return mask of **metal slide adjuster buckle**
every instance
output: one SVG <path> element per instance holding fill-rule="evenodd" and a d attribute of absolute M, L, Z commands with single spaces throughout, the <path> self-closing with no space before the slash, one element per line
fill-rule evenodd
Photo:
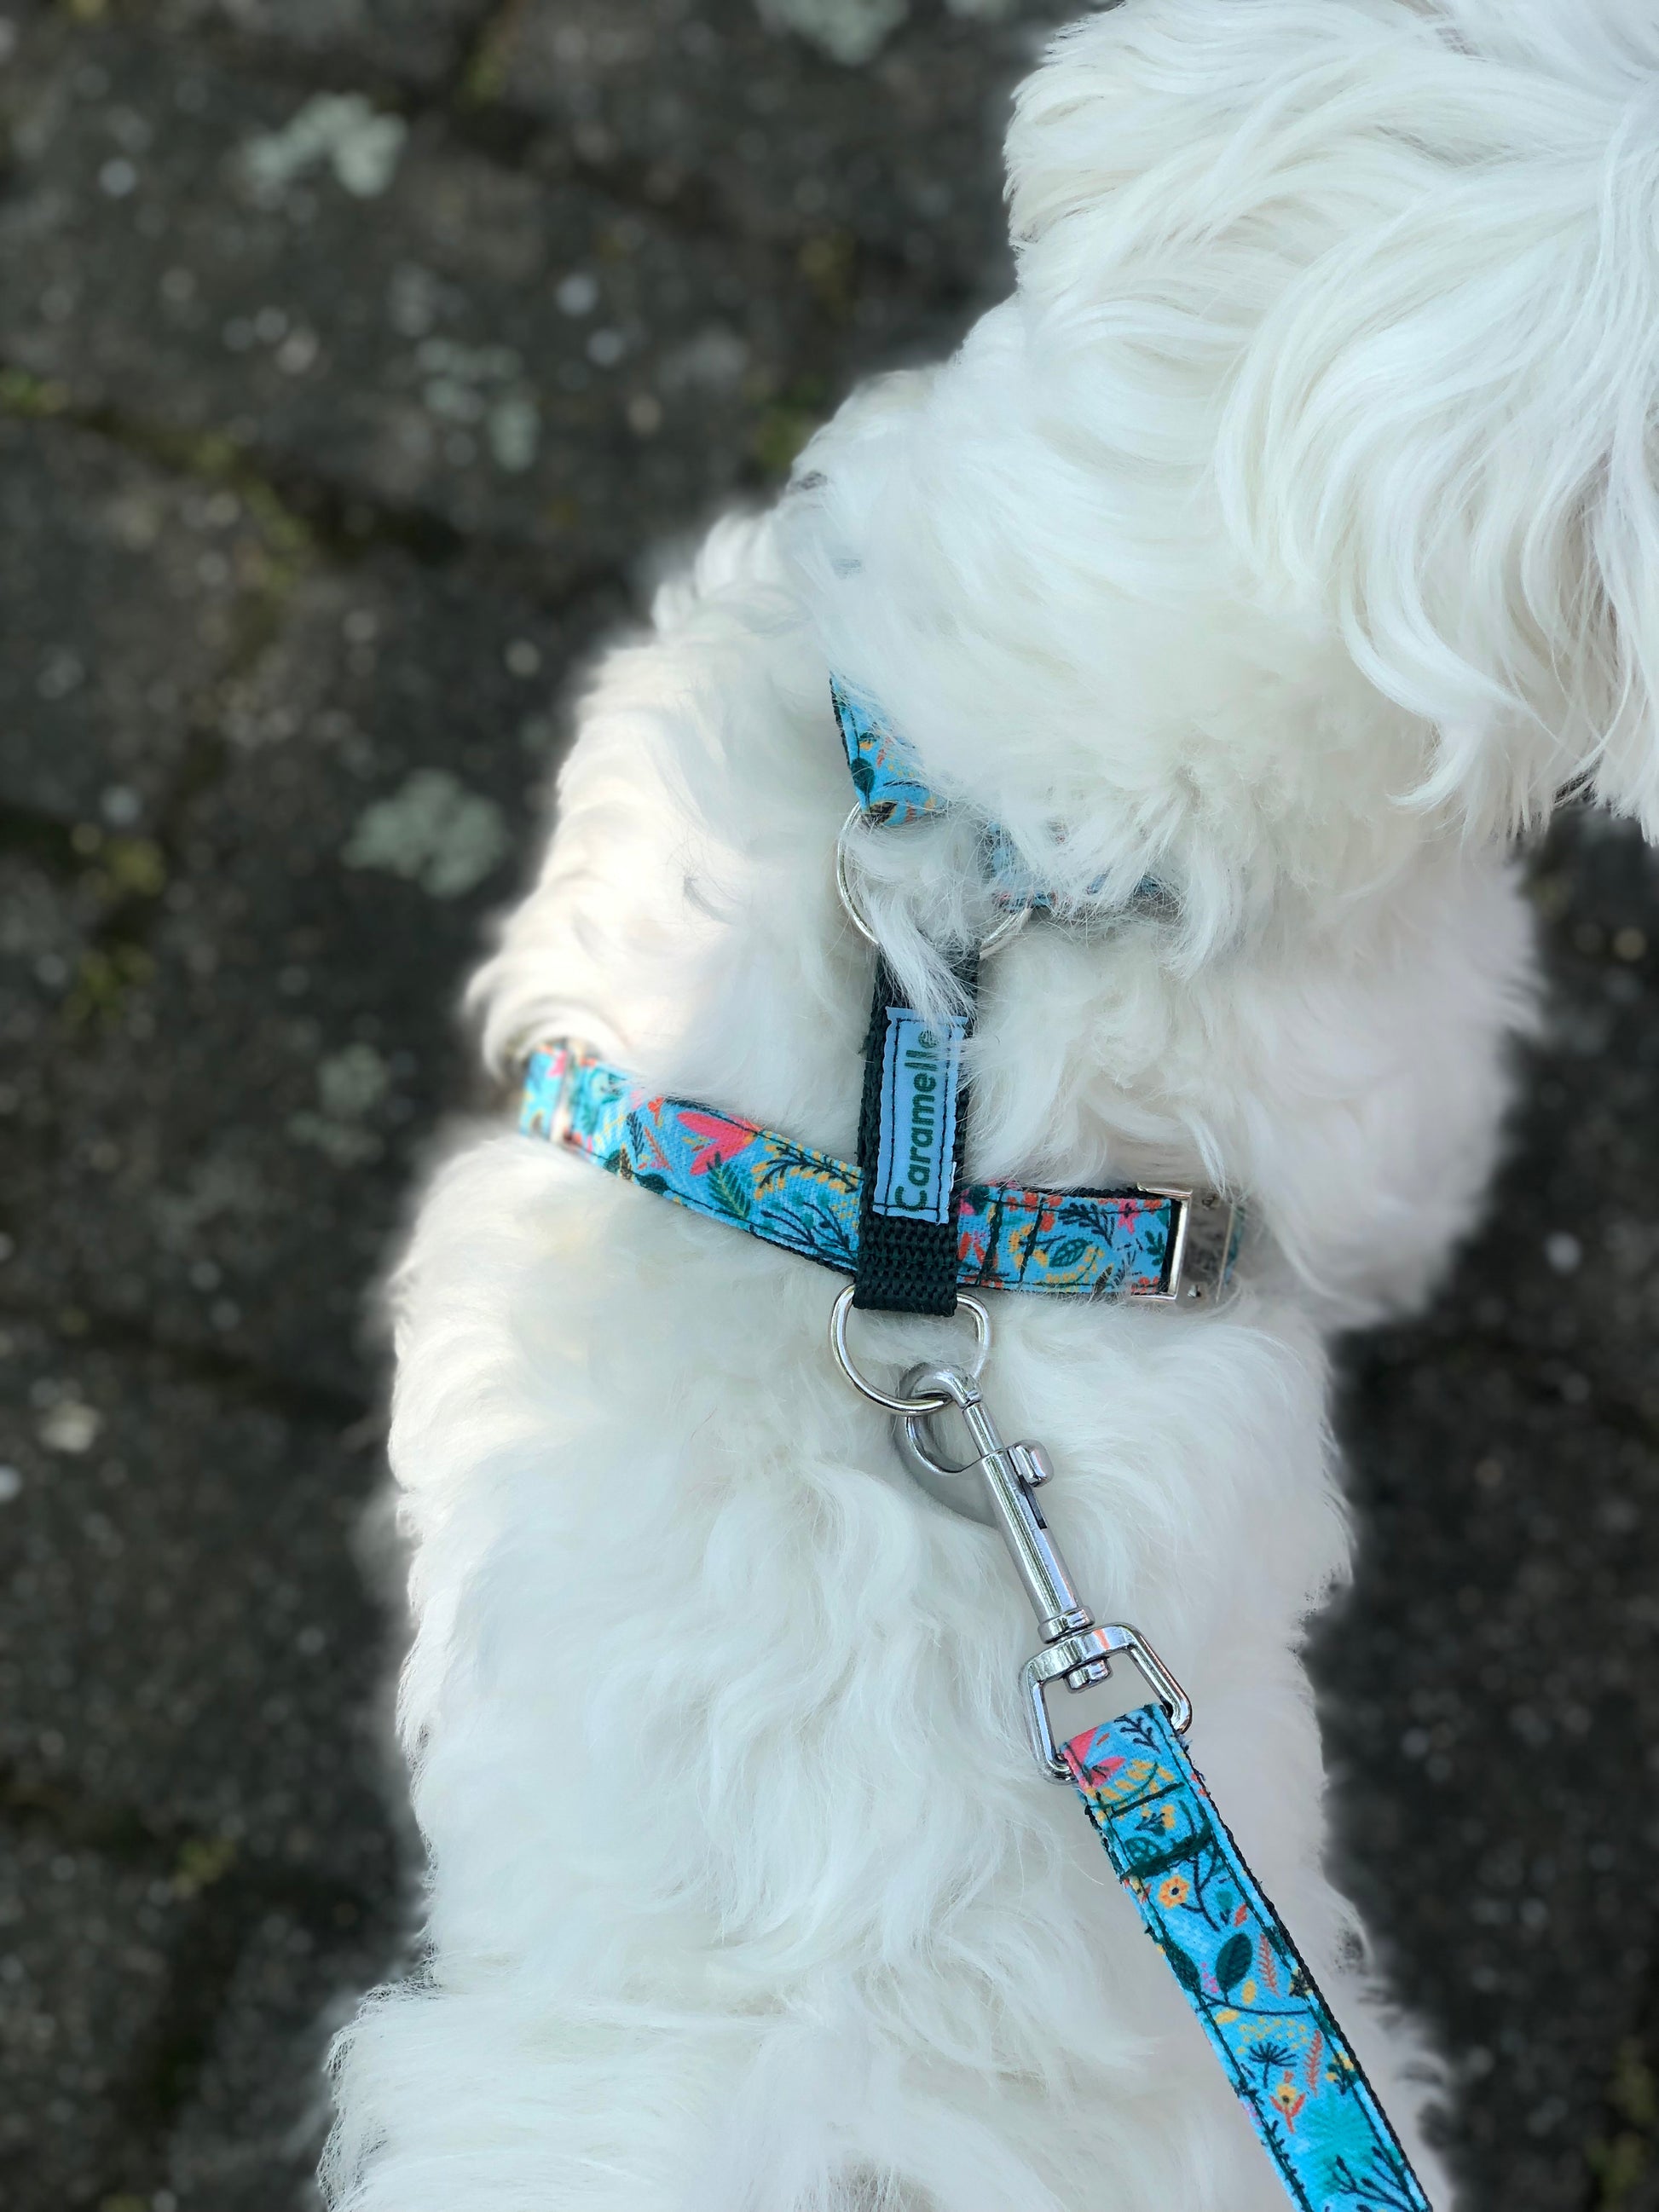
<path fill-rule="evenodd" d="M 950 1367 L 917 1367 L 904 1376 L 897 1394 L 878 1392 L 853 1370 L 845 1354 L 844 1322 L 848 1292 L 837 1300 L 835 1341 L 841 1365 L 866 1397 L 893 1409 L 898 1453 L 920 1485 L 939 1503 L 1000 1530 L 1039 1623 L 1043 1648 L 1022 1668 L 1025 1719 L 1032 1751 L 1043 1772 L 1059 1782 L 1071 1779 L 1049 1723 L 1045 1692 L 1057 1680 L 1075 1692 L 1109 1680 L 1111 1657 L 1121 1653 L 1138 1669 L 1180 1735 L 1192 1724 L 1192 1707 L 1184 1690 L 1146 1639 L 1130 1626 L 1097 1624 L 1083 1602 L 1033 1493 L 1052 1477 L 1052 1467 L 1042 1446 L 1028 1442 L 1005 1444 L 973 1376 Z M 950 1465 L 933 1450 L 930 1424 L 949 1405 L 960 1412 L 977 1455 L 959 1466 Z M 988 1318 L 981 1329 L 981 1360 L 988 1339 Z"/>
<path fill-rule="evenodd" d="M 1238 1223 L 1237 1200 L 1221 1192 L 1139 1184 L 1136 1188 L 1148 1195 L 1164 1198 L 1176 1208 L 1164 1289 L 1137 1298 L 1137 1303 L 1212 1304 L 1218 1300 L 1228 1282 Z"/>

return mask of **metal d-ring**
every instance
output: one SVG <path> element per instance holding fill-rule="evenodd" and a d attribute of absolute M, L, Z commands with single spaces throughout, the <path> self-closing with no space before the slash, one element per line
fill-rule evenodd
<path fill-rule="evenodd" d="M 832 1350 L 842 1371 L 866 1399 L 889 1413 L 902 1416 L 916 1416 L 938 1413 L 954 1401 L 944 1392 L 917 1397 L 902 1397 L 886 1393 L 870 1382 L 854 1364 L 847 1344 L 847 1324 L 856 1286 L 849 1284 L 839 1293 L 833 1307 L 830 1334 Z M 983 1304 L 966 1292 L 958 1294 L 958 1307 L 966 1309 L 973 1318 L 975 1332 L 975 1354 L 967 1372 L 970 1379 L 976 1379 L 982 1370 L 993 1340 L 990 1315 Z"/>
<path fill-rule="evenodd" d="M 866 917 L 853 888 L 848 864 L 848 836 L 854 824 L 861 819 L 865 810 L 860 804 L 854 804 L 838 834 L 836 854 L 836 883 L 842 907 L 855 928 L 866 941 L 879 948 L 880 939 Z M 1029 905 L 1012 909 L 994 927 L 979 945 L 979 957 L 984 960 L 1023 929 L 1035 909 Z"/>

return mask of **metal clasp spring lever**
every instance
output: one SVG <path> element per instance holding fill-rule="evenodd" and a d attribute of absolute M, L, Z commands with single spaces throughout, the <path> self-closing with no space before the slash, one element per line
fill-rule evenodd
<path fill-rule="evenodd" d="M 1005 1444 L 973 1379 L 951 1368 L 918 1368 L 906 1376 L 901 1389 L 905 1397 L 944 1397 L 960 1412 L 978 1455 L 958 1468 L 947 1465 L 930 1450 L 932 1413 L 911 1413 L 895 1419 L 896 1439 L 901 1456 L 921 1486 L 941 1503 L 1000 1530 L 1039 1623 L 1044 1648 L 1027 1661 L 1022 1671 L 1028 1732 L 1037 1762 L 1051 1778 L 1063 1782 L 1071 1778 L 1055 1742 L 1046 1705 L 1046 1686 L 1059 1680 L 1075 1692 L 1109 1679 L 1112 1655 L 1126 1654 L 1164 1707 L 1176 1732 L 1184 1734 L 1193 1719 L 1190 1703 L 1178 1682 L 1137 1630 L 1122 1625 L 1097 1626 L 1081 1601 L 1033 1492 L 1052 1476 L 1053 1468 L 1042 1446 L 1025 1442 Z"/>

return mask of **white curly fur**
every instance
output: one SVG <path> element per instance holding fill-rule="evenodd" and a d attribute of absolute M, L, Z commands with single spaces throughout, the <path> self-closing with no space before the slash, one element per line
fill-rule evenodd
<path fill-rule="evenodd" d="M 828 860 L 848 794 L 825 690 L 830 664 L 883 700 L 939 787 L 1008 827 L 1043 874 L 1103 888 L 1086 923 L 1034 926 L 988 969 L 973 1063 L 970 1173 L 1066 1184 L 1219 1177 L 1247 1193 L 1265 1234 L 1244 1293 L 1219 1313 L 1000 1300 L 989 1390 L 1008 1431 L 1042 1437 L 1060 1465 L 1051 1514 L 1098 1613 L 1143 1626 L 1193 1688 L 1196 1755 L 1413 2144 L 1425 2071 L 1370 2000 L 1344 1906 L 1322 1875 L 1321 1753 L 1297 1639 L 1348 1556 L 1324 1414 L 1327 1334 L 1422 1297 L 1480 1204 L 1505 1098 L 1507 1039 L 1530 1018 L 1532 959 L 1507 843 L 1574 782 L 1659 830 L 1652 671 L 1659 647 L 1659 518 L 1650 452 L 1659 343 L 1659 15 L 1635 0 L 1134 0 L 1060 38 L 1020 96 L 1009 146 L 1019 286 L 945 368 L 861 392 L 813 442 L 774 514 L 723 525 L 587 694 L 545 868 L 477 986 L 496 1064 L 538 1034 L 578 1033 L 657 1084 L 850 1153 L 869 962 L 837 915 Z M 393 1459 L 415 1556 L 403 1721 L 432 1869 L 425 1965 L 370 2000 L 337 2054 L 340 2113 L 325 2177 L 340 2212 L 1268 2212 L 1279 2186 L 1073 1802 L 1034 1774 L 1014 1692 L 1033 1627 L 994 1538 L 920 1496 L 823 1351 L 832 1278 L 509 1133 L 477 1130 L 435 1178 L 401 1272 Z M 868 838 L 880 926 L 917 992 L 938 987 L 921 935 L 972 902 L 960 825 Z M 949 1327 L 871 1322 L 871 1361 L 944 1347 Z M 1174 891 L 1174 914 L 1112 914 L 1145 874 Z"/>

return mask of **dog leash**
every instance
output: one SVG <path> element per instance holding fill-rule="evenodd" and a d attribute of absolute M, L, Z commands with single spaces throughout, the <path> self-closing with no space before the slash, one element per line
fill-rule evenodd
<path fill-rule="evenodd" d="M 1221 1293 L 1237 1254 L 1241 1215 L 1224 1194 L 1166 1190 L 1061 1193 L 965 1185 L 963 1167 L 968 1103 L 961 1070 L 981 962 L 1040 911 L 1063 911 L 1056 896 L 1033 885 L 1004 832 L 988 823 L 981 853 L 1004 916 L 981 945 L 951 956 L 967 1013 L 939 1023 L 907 1006 L 878 946 L 855 1166 L 708 1107 L 659 1095 L 566 1040 L 531 1053 L 520 1126 L 690 1209 L 853 1276 L 834 1300 L 829 1334 L 836 1364 L 861 1395 L 891 1416 L 900 1458 L 938 1502 L 999 1529 L 1036 1617 L 1042 1647 L 1022 1668 L 1023 1708 L 1033 1753 L 1044 1775 L 1074 1786 L 1114 1869 L 1163 1954 L 1298 2212 L 1432 2212 L 1352 2050 L 1286 1930 L 1241 1856 L 1183 1745 L 1193 1708 L 1179 1682 L 1137 1629 L 1096 1621 L 1078 1591 L 1037 1500 L 1054 1469 L 1040 1444 L 1004 1443 L 978 1386 L 993 1342 L 990 1313 L 971 1288 L 1017 1289 L 1172 1302 Z M 874 944 L 849 876 L 847 834 L 859 818 L 902 825 L 942 810 L 908 749 L 872 702 L 832 678 L 832 699 L 858 798 L 837 845 L 836 878 L 849 919 Z M 970 1364 L 915 1368 L 890 1392 L 860 1370 L 848 1341 L 854 1308 L 970 1316 L 976 1337 Z M 1114 1657 L 1127 1657 L 1152 1692 L 1152 1702 L 1057 1743 L 1046 1699 L 1054 1684 L 1078 1692 L 1107 1681 Z M 965 1425 L 974 1455 L 957 1466 L 942 1457 L 932 1424 L 950 1408 Z M 1189 1265 L 1201 1243 L 1209 1265 Z"/>
<path fill-rule="evenodd" d="M 941 1502 L 999 1528 L 1038 1621 L 1042 1646 L 1022 1668 L 1023 1708 L 1033 1753 L 1047 1776 L 1074 1785 L 1114 1869 L 1167 1962 L 1293 2203 L 1303 2212 L 1432 2212 L 1428 2201 L 1350 2045 L 1282 1922 L 1243 1860 L 1182 1741 L 1194 1719 L 1188 1696 L 1144 1635 L 1125 1624 L 1097 1624 L 1079 1595 L 1036 1494 L 1053 1476 L 1048 1453 L 1030 1441 L 1005 1445 L 977 1384 L 992 1343 L 989 1316 L 980 1301 L 963 1296 L 977 1334 L 972 1367 L 915 1368 L 894 1395 L 872 1383 L 851 1359 L 845 1340 L 852 1287 L 837 1297 L 830 1334 L 838 1364 L 863 1395 L 894 1416 L 899 1453 L 923 1487 Z M 1107 1681 L 1115 1656 L 1127 1657 L 1152 1692 L 1152 1701 L 1057 1744 L 1046 1702 L 1054 1684 L 1075 1692 Z M 948 1407 L 960 1413 L 977 1455 L 956 1467 L 939 1457 L 930 1425 Z"/>

